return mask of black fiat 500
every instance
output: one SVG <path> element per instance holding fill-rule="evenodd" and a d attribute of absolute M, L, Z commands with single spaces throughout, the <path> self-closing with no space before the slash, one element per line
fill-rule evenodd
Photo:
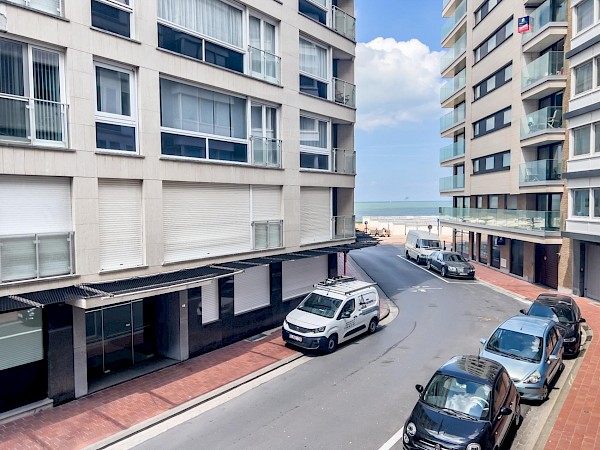
<path fill-rule="evenodd" d="M 505 368 L 498 362 L 472 355 L 463 355 L 454 357 L 436 371 L 426 387 L 416 385 L 420 397 L 405 425 L 403 435 L 403 446 L 404 450 L 423 449 L 436 449 L 489 450 L 500 448 L 509 433 L 513 423 L 518 427 L 521 422 L 519 395 Z"/>

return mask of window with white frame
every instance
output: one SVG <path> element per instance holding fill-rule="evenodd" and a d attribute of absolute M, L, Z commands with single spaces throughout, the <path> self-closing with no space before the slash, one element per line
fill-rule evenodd
<path fill-rule="evenodd" d="M 600 218 L 600 188 L 593 188 L 592 190 L 593 202 L 593 217 L 596 218 Z"/>
<path fill-rule="evenodd" d="M 264 79 L 271 82 L 279 83 L 280 77 L 280 59 L 277 55 L 277 44 L 276 40 L 277 36 L 275 25 L 257 16 L 249 15 L 249 45 L 248 49 L 250 62 L 250 73 L 253 77 Z"/>
<path fill-rule="evenodd" d="M 96 148 L 100 150 L 110 150 L 132 152 L 137 152 L 137 113 L 135 73 L 131 70 L 95 61 L 96 91 Z"/>
<path fill-rule="evenodd" d="M 115 34 L 129 38 L 133 37 L 133 4 L 134 0 L 91 0 L 92 26 Z"/>
<path fill-rule="evenodd" d="M 300 0 L 298 5 L 300 13 L 312 19 L 325 25 L 327 25 L 328 15 L 328 0 Z"/>
<path fill-rule="evenodd" d="M 7 2 L 28 7 L 37 10 L 50 14 L 62 17 L 64 16 L 64 9 L 63 0 L 7 0 Z"/>
<path fill-rule="evenodd" d="M 65 102 L 64 67 L 64 55 L 59 52 L 17 41 L 0 38 L 0 140 L 30 144 L 67 147 L 67 106 Z"/>
<path fill-rule="evenodd" d="M 593 79 L 593 64 L 592 59 L 574 68 L 574 89 L 576 95 L 592 89 Z"/>
<path fill-rule="evenodd" d="M 573 152 L 574 156 L 586 155 L 590 153 L 591 132 L 591 128 L 590 124 L 585 126 L 573 129 L 572 133 L 573 137 Z"/>
<path fill-rule="evenodd" d="M 251 102 L 251 133 L 252 155 L 252 164 L 264 166 L 281 167 L 281 142 L 278 138 L 278 112 L 276 107 L 255 102 Z"/>
<path fill-rule="evenodd" d="M 590 213 L 589 209 L 590 203 L 590 189 L 574 189 L 572 192 L 572 215 L 576 217 L 589 217 Z"/>
<path fill-rule="evenodd" d="M 576 33 L 577 33 L 587 28 L 593 24 L 594 20 L 594 0 L 585 0 L 578 4 L 575 8 L 576 22 Z"/>
<path fill-rule="evenodd" d="M 299 41 L 300 49 L 300 92 L 328 99 L 329 70 L 329 64 L 328 49 L 301 37 Z"/>
<path fill-rule="evenodd" d="M 300 167 L 307 169 L 329 170 L 329 141 L 328 137 L 329 123 L 326 121 L 306 116 L 300 116 Z"/>
<path fill-rule="evenodd" d="M 246 117 L 246 99 L 162 78 L 160 82 L 161 104 L 161 128 L 162 155 L 179 156 L 215 160 L 248 163 L 248 148 Z"/>

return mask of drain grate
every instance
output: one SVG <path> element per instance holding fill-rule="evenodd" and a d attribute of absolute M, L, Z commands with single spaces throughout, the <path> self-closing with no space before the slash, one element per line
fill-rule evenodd
<path fill-rule="evenodd" d="M 256 342 L 261 340 L 268 336 L 267 335 L 263 333 L 261 333 L 251 337 L 244 339 L 249 342 Z"/>
<path fill-rule="evenodd" d="M 586 342 L 590 342 L 593 338 L 593 336 L 591 335 L 587 335 L 586 340 Z"/>

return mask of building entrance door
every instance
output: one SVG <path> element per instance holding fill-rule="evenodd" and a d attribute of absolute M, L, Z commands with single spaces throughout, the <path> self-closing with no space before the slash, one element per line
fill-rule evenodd
<path fill-rule="evenodd" d="M 127 304 L 104 309 L 103 313 L 104 331 L 104 372 L 106 373 L 124 368 L 133 364 L 133 359 L 131 304 Z"/>
<path fill-rule="evenodd" d="M 523 276 L 523 265 L 524 249 L 524 245 L 523 241 L 512 239 L 511 240 L 510 268 L 510 273 L 519 276 Z"/>
<path fill-rule="evenodd" d="M 535 249 L 535 282 L 556 289 L 558 286 L 558 267 L 559 261 L 558 257 L 560 246 L 556 245 L 548 245 L 536 244 Z"/>

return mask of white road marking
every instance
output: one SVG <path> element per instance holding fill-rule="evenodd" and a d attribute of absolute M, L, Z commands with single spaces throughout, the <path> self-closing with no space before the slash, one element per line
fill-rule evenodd
<path fill-rule="evenodd" d="M 395 433 L 392 437 L 379 448 L 379 450 L 389 450 L 398 442 L 402 439 L 403 433 L 403 426 L 399 431 Z"/>
<path fill-rule="evenodd" d="M 438 287 L 420 286 L 412 286 L 410 289 L 412 290 L 410 291 L 414 293 L 419 292 L 426 292 L 429 290 L 439 290 L 443 289 Z"/>

